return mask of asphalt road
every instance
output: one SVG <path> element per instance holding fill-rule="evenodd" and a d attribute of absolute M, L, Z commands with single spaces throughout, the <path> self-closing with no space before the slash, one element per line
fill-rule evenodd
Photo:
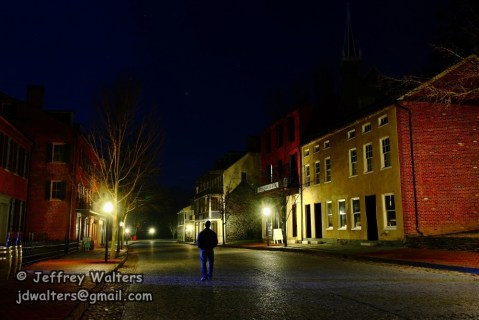
<path fill-rule="evenodd" d="M 140 293 L 153 297 L 153 301 L 123 302 L 121 319 L 135 320 L 157 319 L 369 319 L 479 319 L 479 278 L 475 275 L 421 268 L 360 261 L 318 254 L 316 255 L 218 247 L 215 251 L 215 273 L 212 281 L 200 281 L 200 265 L 198 248 L 190 245 L 164 241 L 145 241 L 133 245 L 130 250 L 128 267 L 120 272 L 142 275 L 142 283 L 131 284 L 123 287 L 129 292 Z"/>

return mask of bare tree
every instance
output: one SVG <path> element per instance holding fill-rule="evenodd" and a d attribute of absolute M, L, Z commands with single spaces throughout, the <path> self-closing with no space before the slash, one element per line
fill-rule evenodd
<path fill-rule="evenodd" d="M 141 107 L 141 86 L 130 78 L 122 78 L 109 87 L 105 87 L 98 96 L 95 104 L 97 120 L 90 135 L 90 141 L 100 161 L 96 175 L 100 183 L 100 199 L 113 201 L 114 205 L 113 219 L 112 250 L 116 247 L 118 255 L 120 248 L 117 244 L 120 221 L 124 222 L 128 214 L 144 205 L 148 199 L 145 197 L 151 177 L 159 172 L 157 160 L 162 144 L 162 134 L 157 123 L 158 117 L 154 115 L 152 111 L 146 112 Z"/>

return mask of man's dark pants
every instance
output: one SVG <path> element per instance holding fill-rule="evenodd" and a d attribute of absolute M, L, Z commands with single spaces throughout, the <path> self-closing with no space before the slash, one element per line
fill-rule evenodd
<path fill-rule="evenodd" d="M 212 278 L 213 273 L 214 259 L 214 250 L 212 249 L 202 249 L 200 252 L 201 265 L 202 277 L 207 278 Z M 206 265 L 206 264 L 208 261 L 208 269 Z"/>

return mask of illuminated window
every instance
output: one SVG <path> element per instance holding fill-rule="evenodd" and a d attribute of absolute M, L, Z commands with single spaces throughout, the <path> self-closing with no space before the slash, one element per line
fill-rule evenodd
<path fill-rule="evenodd" d="M 341 229 L 345 229 L 347 228 L 346 209 L 346 201 L 344 200 L 339 200 L 338 203 L 339 221 L 339 228 Z"/>
<path fill-rule="evenodd" d="M 364 171 L 365 173 L 372 172 L 373 170 L 373 148 L 371 143 L 364 145 Z"/>
<path fill-rule="evenodd" d="M 321 168 L 320 163 L 321 162 L 317 161 L 315 163 L 315 184 L 319 184 L 320 182 Z"/>
<path fill-rule="evenodd" d="M 383 126 L 387 124 L 388 124 L 388 116 L 386 115 L 384 115 L 379 118 L 378 119 L 378 124 L 379 126 Z"/>
<path fill-rule="evenodd" d="M 362 128 L 362 133 L 366 133 L 371 131 L 371 123 L 367 123 L 363 125 Z"/>
<path fill-rule="evenodd" d="M 352 228 L 357 230 L 361 229 L 361 221 L 360 202 L 359 198 L 353 198 L 352 200 L 351 198 L 352 217 L 352 219 L 353 223 Z"/>
<path fill-rule="evenodd" d="M 385 194 L 383 198 L 384 203 L 383 203 L 385 218 L 386 224 L 386 228 L 393 229 L 395 229 L 397 225 L 396 217 L 395 198 L 393 194 Z"/>
<path fill-rule="evenodd" d="M 349 162 L 350 176 L 356 176 L 357 174 L 357 151 L 356 149 L 353 149 L 349 150 Z"/>
<path fill-rule="evenodd" d="M 391 162 L 391 148 L 389 136 L 380 140 L 381 146 L 381 162 L 382 168 L 387 168 L 391 167 L 392 163 Z"/>
<path fill-rule="evenodd" d="M 326 204 L 327 221 L 328 225 L 327 227 L 328 229 L 332 229 L 333 227 L 333 206 L 331 201 L 328 201 Z"/>
<path fill-rule="evenodd" d="M 330 158 L 326 158 L 325 161 L 325 182 L 330 182 L 331 180 L 331 160 Z"/>

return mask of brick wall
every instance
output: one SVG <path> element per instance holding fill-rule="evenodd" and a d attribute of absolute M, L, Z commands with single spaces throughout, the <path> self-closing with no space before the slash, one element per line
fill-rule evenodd
<path fill-rule="evenodd" d="M 455 105 L 445 105 L 426 103 L 401 102 L 411 110 L 414 164 L 416 183 L 418 225 L 421 232 L 425 235 L 435 235 L 479 229 L 479 108 L 475 106 Z M 398 131 L 400 150 L 401 178 L 403 198 L 404 226 L 406 236 L 417 235 L 415 213 L 411 158 L 411 149 L 409 145 L 409 136 L 408 113 L 404 110 L 398 107 Z"/>

